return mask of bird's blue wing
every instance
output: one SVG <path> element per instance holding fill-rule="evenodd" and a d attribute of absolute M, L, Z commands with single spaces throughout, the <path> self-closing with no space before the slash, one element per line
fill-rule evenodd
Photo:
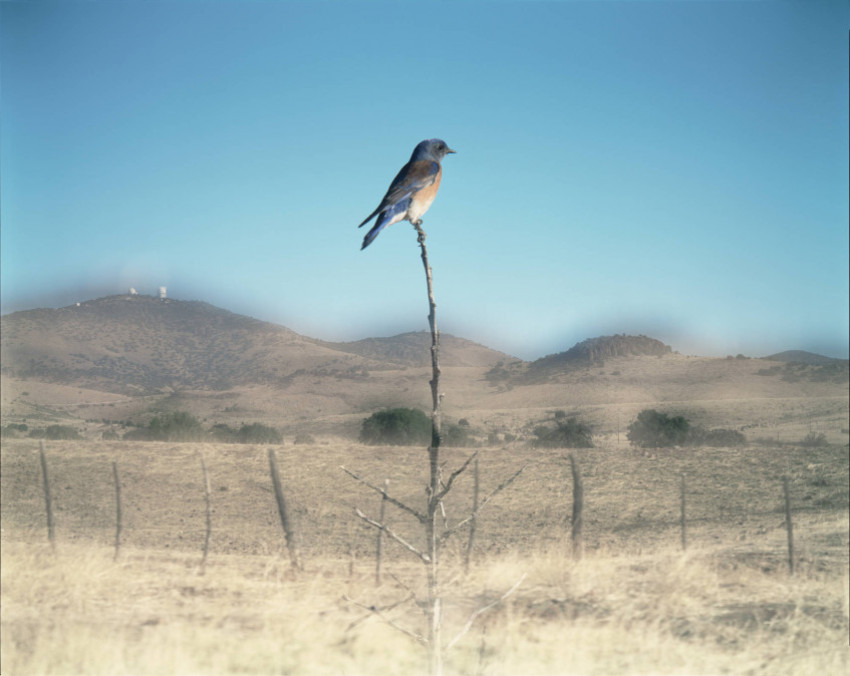
<path fill-rule="evenodd" d="M 440 168 L 438 162 L 427 161 L 412 161 L 405 165 L 398 173 L 392 182 L 380 204 L 358 227 L 361 227 L 378 214 L 390 208 L 394 209 L 393 215 L 401 212 L 394 208 L 402 202 L 406 202 L 405 211 L 409 203 L 409 199 L 412 194 L 434 183 Z"/>
<path fill-rule="evenodd" d="M 397 215 L 405 213 L 410 206 L 411 198 L 407 197 L 396 203 L 388 207 L 383 211 L 379 215 L 375 225 L 370 230 L 364 238 L 361 250 L 366 248 L 378 235 L 383 228 L 392 223 L 394 219 Z"/>

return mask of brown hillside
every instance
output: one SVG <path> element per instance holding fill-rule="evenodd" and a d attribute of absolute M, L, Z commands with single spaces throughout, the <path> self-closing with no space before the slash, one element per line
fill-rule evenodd
<path fill-rule="evenodd" d="M 362 356 L 376 361 L 411 366 L 430 366 L 430 354 L 431 336 L 429 331 L 410 332 L 387 338 L 369 338 L 354 342 L 332 343 L 321 343 L 337 350 Z M 515 358 L 473 342 L 441 332 L 440 337 L 440 363 L 450 366 L 491 367 L 501 361 L 520 361 Z"/>

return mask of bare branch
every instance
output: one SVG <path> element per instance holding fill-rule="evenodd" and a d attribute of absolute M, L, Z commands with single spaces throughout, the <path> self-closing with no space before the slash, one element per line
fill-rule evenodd
<path fill-rule="evenodd" d="M 400 625 L 392 619 L 388 617 L 384 614 L 383 609 L 373 606 L 369 606 L 359 603 L 344 594 L 343 599 L 352 604 L 374 614 L 387 624 L 402 633 L 417 641 L 424 646 L 428 645 L 427 640 L 419 634 Z M 385 609 L 391 610 L 397 606 L 409 600 L 411 600 L 407 598 Z M 353 628 L 358 623 L 354 623 L 348 628 Z"/>
<path fill-rule="evenodd" d="M 468 619 L 464 627 L 446 647 L 446 649 L 450 649 L 454 645 L 467 633 L 472 626 L 476 618 L 488 610 L 501 603 L 517 590 L 528 574 L 524 573 L 518 581 L 504 594 L 498 599 L 487 605 L 480 608 L 472 613 Z"/>
<path fill-rule="evenodd" d="M 528 463 L 521 468 L 486 497 L 472 513 L 471 515 L 457 523 L 452 528 L 445 531 L 440 537 L 441 542 L 445 541 L 464 526 L 472 521 L 489 501 L 510 485 L 524 470 L 528 465 Z"/>
<path fill-rule="evenodd" d="M 475 459 L 478 455 L 479 451 L 477 449 L 463 464 L 461 467 L 452 473 L 442 489 L 437 495 L 437 500 L 442 500 L 449 492 L 454 481 L 459 475 L 465 471 L 473 459 Z"/>
<path fill-rule="evenodd" d="M 353 478 L 380 494 L 388 501 L 392 504 L 415 517 L 420 523 L 425 524 L 426 517 L 414 509 L 396 499 L 389 496 L 385 489 L 374 485 L 352 472 L 343 466 L 340 466 L 341 469 Z"/>
<path fill-rule="evenodd" d="M 388 535 L 421 559 L 424 563 L 430 563 L 431 559 L 428 555 L 421 552 L 416 548 L 401 537 L 384 524 L 379 523 L 369 518 L 358 508 L 355 509 L 357 515 L 363 520 L 374 527 L 380 529 Z"/>

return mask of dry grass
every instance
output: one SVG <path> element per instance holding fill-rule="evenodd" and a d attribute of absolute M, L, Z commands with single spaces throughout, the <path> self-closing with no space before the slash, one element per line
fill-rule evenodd
<path fill-rule="evenodd" d="M 215 556 L 206 575 L 199 575 L 196 556 L 153 550 L 131 550 L 116 564 L 109 549 L 88 545 L 64 545 L 58 557 L 41 545 L 14 543 L 3 545 L 2 672 L 6 674 L 412 674 L 425 672 L 424 656 L 418 646 L 365 611 L 341 600 L 344 593 L 370 604 L 385 604 L 406 594 L 391 583 L 374 590 L 370 570 L 361 564 L 349 578 L 345 560 L 322 559 L 296 577 L 278 556 Z M 712 674 L 721 673 L 786 674 L 847 673 L 848 577 L 809 570 L 794 577 L 734 564 L 734 556 L 723 548 L 633 556 L 595 553 L 577 564 L 565 557 L 566 547 L 502 556 L 483 562 L 449 588 L 446 605 L 447 635 L 457 632 L 473 609 L 496 598 L 525 572 L 528 576 L 516 594 L 484 616 L 447 656 L 448 674 Z M 412 603 L 393 612 L 396 621 L 414 627 L 422 616 Z M 415 575 L 415 570 L 403 566 L 399 576 Z M 833 528 L 846 527 L 846 521 L 835 520 Z"/>
<path fill-rule="evenodd" d="M 378 449 L 347 443 L 276 449 L 284 481 L 302 529 L 307 571 L 293 576 L 285 555 L 263 448 L 220 445 L 60 442 L 47 444 L 59 540 L 55 556 L 46 544 L 36 441 L 11 440 L 2 447 L 2 647 L 2 674 L 423 674 L 427 664 L 420 646 L 343 598 L 344 594 L 366 605 L 388 606 L 424 584 L 422 570 L 401 549 L 385 543 L 385 585 L 375 590 L 373 578 L 374 534 L 351 517 L 353 504 L 376 513 L 379 499 L 337 469 L 341 463 L 377 482 L 388 476 L 392 493 L 416 505 L 423 499 L 424 450 Z M 445 551 L 446 640 L 450 640 L 476 608 L 495 600 L 525 574 L 523 584 L 506 602 L 488 611 L 447 655 L 448 674 L 834 674 L 848 670 L 848 457 L 846 448 L 800 449 L 783 447 L 669 450 L 650 457 L 610 447 L 582 450 L 577 456 L 584 475 L 586 555 L 579 563 L 570 559 L 564 524 L 571 500 L 566 454 L 513 448 L 482 448 L 482 492 L 488 492 L 525 461 L 531 463 L 518 482 L 486 508 L 479 523 L 476 555 L 469 576 L 461 576 L 462 541 L 451 541 Z M 213 488 L 213 541 L 206 574 L 199 571 L 204 511 L 198 450 L 205 453 Z M 780 476 L 791 476 L 798 574 L 788 576 Z M 124 546 L 118 563 L 112 562 L 114 518 L 111 460 L 120 463 L 125 504 Z M 678 549 L 678 480 L 683 470 L 690 478 L 688 552 Z M 470 481 L 465 476 L 447 504 L 450 518 L 460 518 L 470 502 Z M 399 624 L 420 629 L 424 615 L 410 602 L 390 612 Z M 416 528 L 395 511 L 389 523 L 415 540 Z M 466 456 L 461 449 L 446 449 L 445 458 L 454 467 Z"/>

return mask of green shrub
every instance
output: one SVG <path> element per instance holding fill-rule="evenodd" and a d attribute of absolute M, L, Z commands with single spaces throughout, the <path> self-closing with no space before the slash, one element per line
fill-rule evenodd
<path fill-rule="evenodd" d="M 63 425 L 50 425 L 45 428 L 34 429 L 30 431 L 28 436 L 32 438 L 51 440 L 79 440 L 83 438 L 75 428 Z"/>
<path fill-rule="evenodd" d="M 243 423 L 242 427 L 238 430 L 237 439 L 239 443 L 266 444 L 281 444 L 283 441 L 282 435 L 274 428 L 258 423 L 252 423 L 248 425 Z"/>
<path fill-rule="evenodd" d="M 297 433 L 294 439 L 294 444 L 315 444 L 316 442 L 314 437 L 308 433 L 302 432 Z"/>
<path fill-rule="evenodd" d="M 558 417 L 556 411 L 556 428 L 552 428 L 542 425 L 535 428 L 534 433 L 537 439 L 533 441 L 533 446 L 543 448 L 593 448 L 592 429 L 590 425 L 579 421 L 575 416 L 565 419 Z"/>
<path fill-rule="evenodd" d="M 359 440 L 368 444 L 389 444 L 406 445 L 429 444 L 431 439 L 431 420 L 424 412 L 418 409 L 404 408 L 396 408 L 378 412 L 363 420 Z"/>
<path fill-rule="evenodd" d="M 643 447 L 666 447 L 685 444 L 688 439 L 690 423 L 682 416 L 671 417 L 664 413 L 660 413 L 651 409 L 647 409 L 640 412 L 636 420 L 628 428 L 627 437 L 632 445 Z"/>

